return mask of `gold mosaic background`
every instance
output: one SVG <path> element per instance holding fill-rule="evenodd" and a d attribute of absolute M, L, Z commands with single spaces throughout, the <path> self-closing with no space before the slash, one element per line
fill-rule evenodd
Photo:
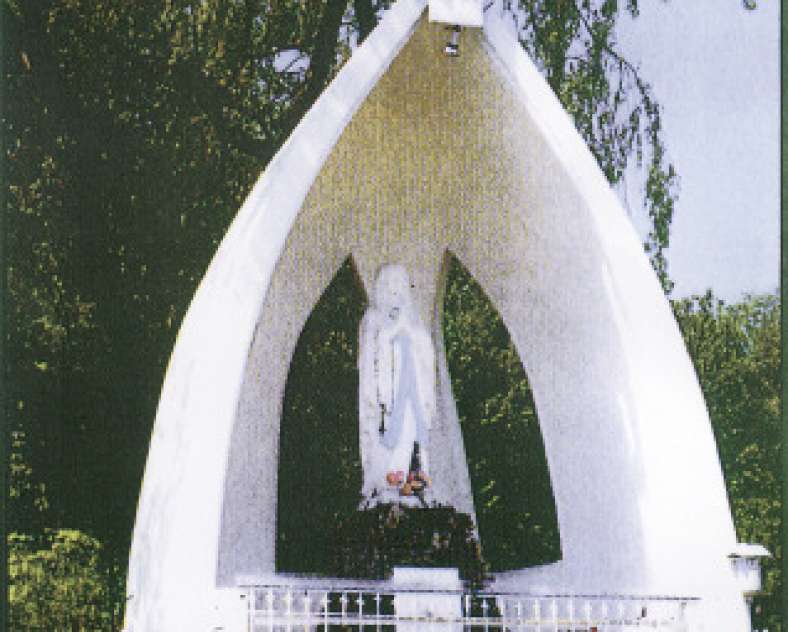
<path fill-rule="evenodd" d="M 312 287 L 327 265 L 335 273 L 338 261 L 351 253 L 368 289 L 379 265 L 390 262 L 403 263 L 412 273 L 424 319 L 431 318 L 443 254 L 448 247 L 474 268 L 472 259 L 501 260 L 501 246 L 513 232 L 525 230 L 521 222 L 512 222 L 512 210 L 522 198 L 528 180 L 521 167 L 515 170 L 517 145 L 524 142 L 526 113 L 494 68 L 480 29 L 465 29 L 460 36 L 460 56 L 452 59 L 442 52 L 449 35 L 444 26 L 421 19 L 415 32 L 348 125 L 312 187 L 288 239 L 278 276 L 299 291 L 285 292 L 289 300 L 297 301 L 307 288 L 313 302 L 322 289 Z"/>

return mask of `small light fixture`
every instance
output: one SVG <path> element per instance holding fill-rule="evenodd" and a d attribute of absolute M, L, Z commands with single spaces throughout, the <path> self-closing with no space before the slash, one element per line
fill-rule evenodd
<path fill-rule="evenodd" d="M 451 32 L 450 39 L 445 46 L 444 51 L 448 57 L 455 57 L 459 56 L 459 46 L 458 41 L 461 30 L 461 26 L 455 25 L 451 27 L 447 27 Z"/>

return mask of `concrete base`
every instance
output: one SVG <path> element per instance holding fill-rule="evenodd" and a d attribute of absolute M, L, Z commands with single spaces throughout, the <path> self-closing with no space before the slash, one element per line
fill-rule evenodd
<path fill-rule="evenodd" d="M 216 590 L 211 619 L 209 630 L 221 630 L 225 632 L 245 632 L 249 629 L 248 612 L 250 595 L 247 590 L 236 588 Z"/>
<path fill-rule="evenodd" d="M 435 622 L 446 621 L 446 630 L 453 630 L 462 614 L 461 593 L 462 585 L 457 568 L 436 568 L 394 567 L 391 582 L 392 588 L 398 591 L 394 599 L 395 612 L 398 618 L 413 620 L 399 623 L 397 629 L 401 630 L 418 629 L 424 620 L 429 620 L 434 627 Z"/>

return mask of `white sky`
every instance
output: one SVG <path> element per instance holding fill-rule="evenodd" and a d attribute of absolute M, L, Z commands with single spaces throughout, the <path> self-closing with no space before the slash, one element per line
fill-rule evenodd
<path fill-rule="evenodd" d="M 637 62 L 663 108 L 663 122 L 667 150 L 680 176 L 680 195 L 673 221 L 668 259 L 671 276 L 675 281 L 674 297 L 703 292 L 710 286 L 725 301 L 736 301 L 745 293 L 774 292 L 779 284 L 779 12 L 777 0 L 758 0 L 757 10 L 745 11 L 740 0 L 641 0 L 641 16 L 622 22 L 618 40 L 628 59 Z M 639 193 L 628 193 L 629 206 L 639 205 Z"/>

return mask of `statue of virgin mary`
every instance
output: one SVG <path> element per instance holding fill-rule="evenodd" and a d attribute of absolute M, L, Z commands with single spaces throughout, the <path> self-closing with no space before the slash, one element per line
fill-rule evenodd
<path fill-rule="evenodd" d="M 373 299 L 361 322 L 359 346 L 359 413 L 360 449 L 363 473 L 362 506 L 417 497 L 422 503 L 430 485 L 428 436 L 436 408 L 435 354 L 430 335 L 422 323 L 412 303 L 409 275 L 403 266 L 388 264 L 379 269 L 374 288 Z"/>

